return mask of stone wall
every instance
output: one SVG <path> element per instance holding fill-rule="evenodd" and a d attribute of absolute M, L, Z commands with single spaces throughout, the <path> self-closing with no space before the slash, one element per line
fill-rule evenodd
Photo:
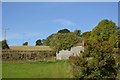
<path fill-rule="evenodd" d="M 28 61 L 34 60 L 33 61 L 35 60 L 40 61 L 48 60 L 52 60 L 56 58 L 55 57 L 52 51 L 38 51 L 34 50 L 36 51 L 32 50 L 33 51 L 27 50 L 29 51 L 25 50 L 2 50 L 2 54 L 1 57 L 2 55 L 2 60 L 20 60 L 25 61 L 23 60 Z"/>
<path fill-rule="evenodd" d="M 82 46 L 75 46 L 77 47 L 72 47 L 70 51 L 66 50 L 62 50 L 58 52 L 60 53 L 56 53 L 56 58 L 57 60 L 70 59 L 68 58 L 72 55 L 77 56 L 75 55 L 81 56 L 81 52 L 85 51 L 84 50 L 84 47 Z"/>

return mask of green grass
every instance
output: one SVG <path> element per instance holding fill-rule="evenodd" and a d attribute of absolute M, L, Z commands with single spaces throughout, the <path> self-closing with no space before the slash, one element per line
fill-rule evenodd
<path fill-rule="evenodd" d="M 71 78 L 72 76 L 72 74 L 70 72 L 70 67 L 67 61 L 50 61 L 46 62 L 3 62 L 2 75 L 3 78 Z"/>

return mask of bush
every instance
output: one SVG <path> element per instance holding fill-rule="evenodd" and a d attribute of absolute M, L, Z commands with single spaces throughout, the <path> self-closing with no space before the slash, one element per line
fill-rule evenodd
<path fill-rule="evenodd" d="M 23 45 L 24 46 L 28 46 L 28 42 L 24 42 Z"/>
<path fill-rule="evenodd" d="M 9 49 L 9 47 L 7 43 L 7 40 L 3 40 L 0 44 L 2 43 L 2 49 Z"/>

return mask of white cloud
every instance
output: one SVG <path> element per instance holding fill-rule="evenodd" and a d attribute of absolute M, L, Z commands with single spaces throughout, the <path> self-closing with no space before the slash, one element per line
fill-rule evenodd
<path fill-rule="evenodd" d="M 69 20 L 62 19 L 58 19 L 51 21 L 62 25 L 63 26 L 75 26 L 76 24 Z"/>

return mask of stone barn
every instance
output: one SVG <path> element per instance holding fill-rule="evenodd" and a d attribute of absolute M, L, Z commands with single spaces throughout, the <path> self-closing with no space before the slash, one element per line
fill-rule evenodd
<path fill-rule="evenodd" d="M 73 56 L 79 55 L 77 56 L 82 55 L 80 53 L 84 51 L 84 41 L 81 42 L 83 43 L 79 43 L 75 46 L 77 47 L 73 47 L 69 50 L 71 51 L 66 50 L 62 50 L 58 52 L 60 53 L 56 53 L 56 59 L 59 60 L 64 60 L 69 59 L 70 56 L 75 55 Z"/>

